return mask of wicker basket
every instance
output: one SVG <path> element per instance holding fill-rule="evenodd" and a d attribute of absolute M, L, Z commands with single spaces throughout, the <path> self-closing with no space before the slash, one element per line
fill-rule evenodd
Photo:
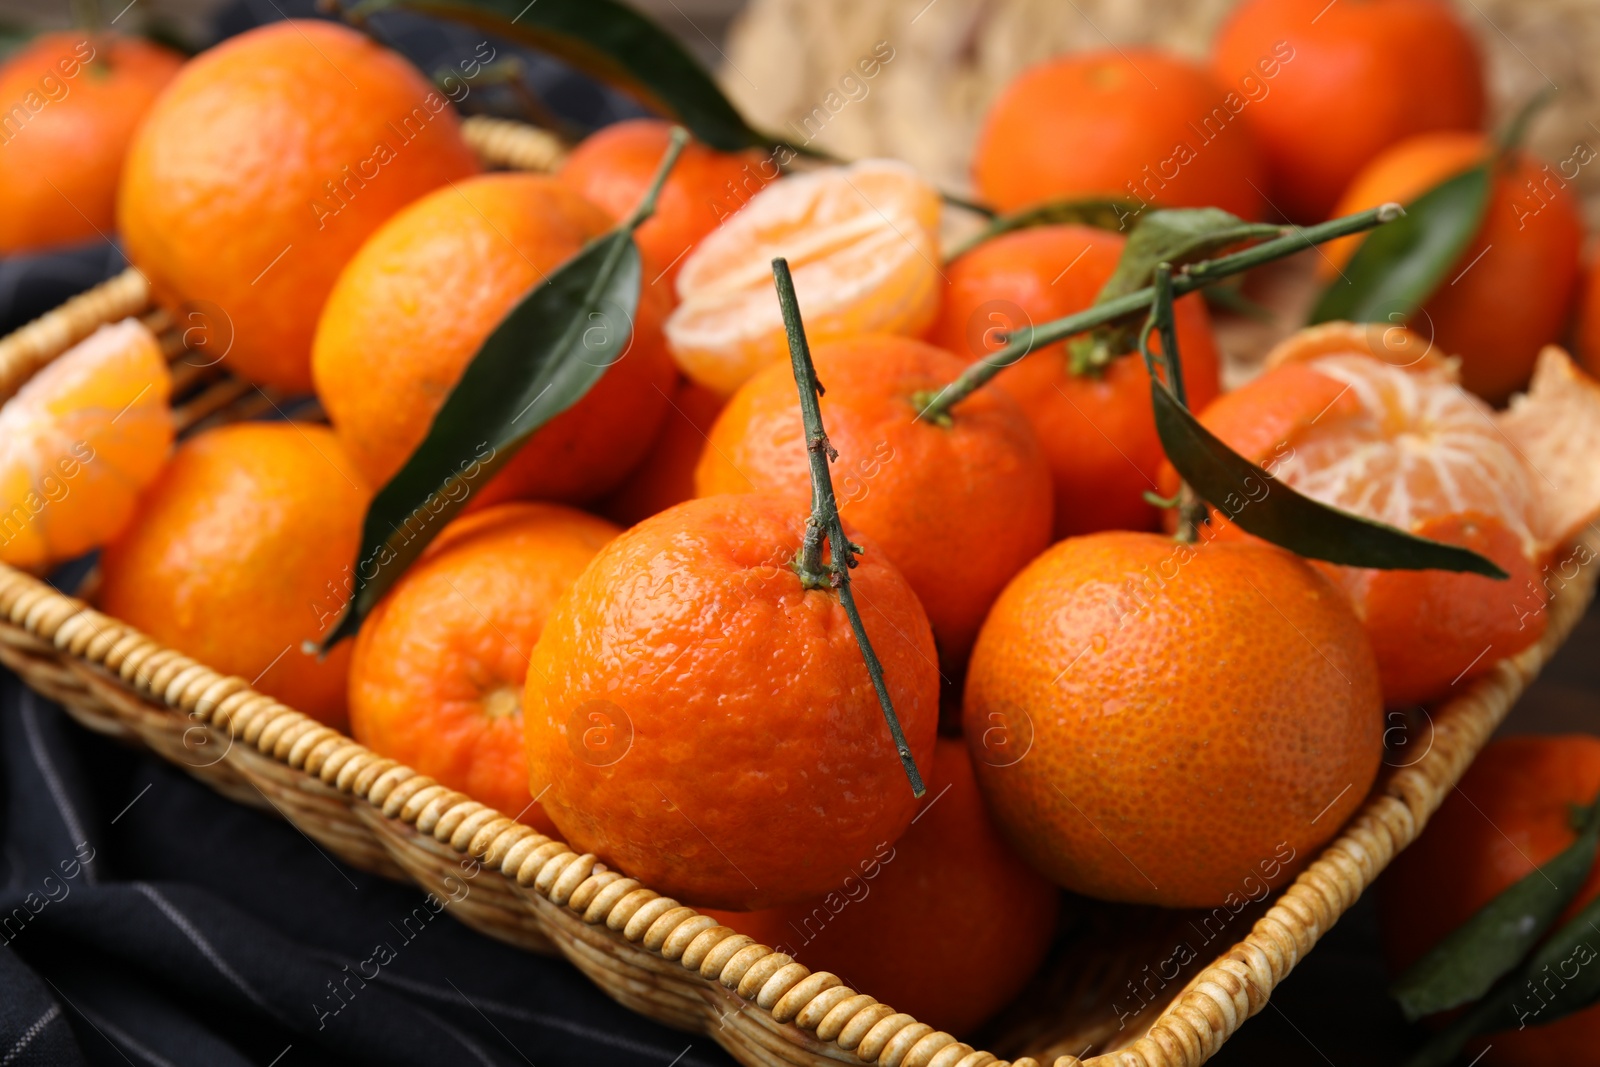
<path fill-rule="evenodd" d="M 1257 918 L 1248 936 L 1194 974 L 1145 1025 L 1123 1028 L 1109 1006 L 1113 995 L 1170 940 L 1184 913 L 1092 905 L 1028 992 L 990 1030 L 994 1045 L 1013 1049 L 1009 1061 L 961 1042 L 672 901 L 567 846 L 371 751 L 326 726 L 168 648 L 20 570 L 0 565 L 0 661 L 90 729 L 142 744 L 234 800 L 274 810 L 321 846 L 357 867 L 413 882 L 437 895 L 456 918 L 477 930 L 529 950 L 561 953 L 621 1004 L 668 1025 L 707 1034 L 747 1065 L 877 1063 L 890 1067 L 1040 1066 L 1197 1067 L 1266 1002 L 1273 989 L 1423 826 L 1530 681 L 1569 633 L 1593 596 L 1595 568 L 1555 593 L 1547 635 L 1539 644 L 1505 661 L 1432 714 L 1432 746 L 1410 766 L 1389 770 L 1339 837 Z M 163 311 L 152 309 L 143 276 L 129 270 L 0 341 L 0 400 L 12 394 L 28 376 L 101 324 L 138 314 L 161 336 L 170 358 L 182 356 L 182 340 Z M 182 430 L 263 413 L 281 400 L 220 373 L 177 362 L 175 411 Z M 490 164 L 545 169 L 561 149 L 539 131 L 496 120 L 472 119 L 464 130 Z M 1087 1044 L 1102 1053 L 1080 1062 Z"/>

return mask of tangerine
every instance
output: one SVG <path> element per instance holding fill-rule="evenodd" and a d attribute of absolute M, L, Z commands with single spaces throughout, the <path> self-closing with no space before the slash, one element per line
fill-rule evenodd
<path fill-rule="evenodd" d="M 8 207 L 0 216 L 0 257 L 106 237 L 115 227 L 116 192 L 128 144 L 142 116 L 183 63 L 182 55 L 142 38 L 62 31 L 42 34 L 8 58 L 0 69 L 0 100 L 8 109 L 0 132 L 0 196 Z"/>
<path fill-rule="evenodd" d="M 752 910 L 807 899 L 832 889 L 845 869 L 906 830 L 917 808 L 838 593 L 825 584 L 808 589 L 793 566 L 807 527 L 806 510 L 787 497 L 744 493 L 689 501 L 647 519 L 604 547 L 552 612 L 532 654 L 525 705 L 531 789 L 568 842 L 677 899 L 712 907 Z M 937 729 L 939 686 L 932 632 L 916 595 L 883 554 L 867 542 L 850 581 L 914 759 L 929 767 Z"/>
<path fill-rule="evenodd" d="M 909 830 L 895 842 L 884 841 L 846 873 L 830 893 L 801 903 L 757 912 L 708 912 L 724 924 L 790 956 L 814 970 L 834 973 L 848 985 L 949 1034 L 967 1035 L 1007 1004 L 1028 984 L 1051 944 L 1060 904 L 1060 892 L 1020 860 L 998 833 L 984 808 L 966 746 L 959 738 L 938 739 L 926 797 Z"/>
<path fill-rule="evenodd" d="M 1412 135 L 1437 130 L 1473 130 L 1483 125 L 1486 99 L 1482 59 L 1473 37 L 1452 6 L 1442 0 L 1367 0 L 1357 3 L 1329 3 L 1325 0 L 1242 0 L 1220 27 L 1212 48 L 1212 71 L 1221 83 L 1240 86 L 1250 101 L 1245 113 L 1259 140 L 1268 175 L 1273 206 L 1295 222 L 1322 221 L 1362 166 L 1387 147 Z"/>
<path fill-rule="evenodd" d="M 135 318 L 101 327 L 39 371 L 0 408 L 0 560 L 16 566 L 43 567 L 72 558 L 104 543 L 123 529 L 133 514 L 139 493 L 158 475 L 172 447 L 174 428 L 168 402 L 173 384 L 157 338 Z"/>
<path fill-rule="evenodd" d="M 331 627 L 346 599 L 369 492 L 330 429 L 312 424 L 245 422 L 206 431 L 186 440 L 140 500 L 132 521 L 102 552 L 101 609 L 162 643 L 222 673 L 240 676 L 257 689 L 331 726 L 343 727 L 350 645 L 338 646 L 322 659 L 301 650 Z"/>
<path fill-rule="evenodd" d="M 436 413 L 488 335 L 529 290 L 611 225 L 605 213 L 551 176 L 497 172 L 457 183 L 422 198 L 387 221 L 349 262 L 333 287 L 316 333 L 312 366 L 318 393 L 339 436 L 372 485 L 388 482 L 423 439 Z M 631 345 L 579 401 L 540 429 L 476 496 L 480 505 L 517 496 L 576 502 L 597 498 L 615 486 L 644 455 L 664 417 L 674 372 L 658 330 L 664 311 L 658 289 L 642 289 Z"/>
<path fill-rule="evenodd" d="M 1322 576 L 1289 552 L 1259 542 L 1187 544 L 1144 532 L 1106 532 L 1060 541 L 1023 570 L 1002 593 L 981 630 L 966 679 L 964 726 L 985 798 L 1002 833 L 1037 870 L 1074 892 L 1106 899 L 1184 908 L 1229 905 L 1288 879 L 1355 811 L 1375 778 L 1381 753 L 1382 703 L 1373 651 L 1348 604 Z"/>
<path fill-rule="evenodd" d="M 1409 322 L 1444 352 L 1461 357 L 1461 384 L 1492 403 L 1503 404 L 1513 392 L 1527 386 L 1538 351 L 1561 338 L 1579 279 L 1579 261 L 1584 231 L 1577 200 L 1560 178 L 1526 152 L 1512 152 L 1495 171 L 1483 220 L 1476 235 L 1444 275 L 1444 281 Z M 1446 179 L 1484 162 L 1494 150 L 1485 136 L 1477 133 L 1449 131 L 1418 135 L 1391 146 L 1362 168 L 1333 211 L 1335 215 L 1353 214 L 1391 201 L 1407 203 Z M 1360 245 L 1360 236 L 1327 245 L 1321 271 L 1330 280 Z"/>
<path fill-rule="evenodd" d="M 606 516 L 625 526 L 630 526 L 671 506 L 694 497 L 694 473 L 709 432 L 724 404 L 723 397 L 681 376 L 668 402 L 668 410 L 658 434 L 644 459 L 606 499 L 600 509 Z"/>
<path fill-rule="evenodd" d="M 913 336 L 924 331 L 936 315 L 939 301 L 938 228 L 941 207 L 938 192 L 904 163 L 870 160 L 788 177 L 766 187 L 696 247 L 684 262 L 676 284 L 681 302 L 666 323 L 667 340 L 680 368 L 693 380 L 726 397 L 769 363 L 787 362 L 788 350 L 781 312 L 771 284 L 771 260 L 787 257 L 812 345 L 878 331 Z"/>
<path fill-rule="evenodd" d="M 1254 133 L 1229 100 L 1235 100 L 1201 64 L 1150 47 L 1100 50 L 1055 57 L 1028 68 L 1008 84 L 985 114 L 973 155 L 973 177 L 979 193 L 999 211 L 1010 212 L 1052 200 L 1097 197 L 1129 199 L 1143 207 L 1218 207 L 1249 220 L 1262 218 L 1265 177 Z"/>
<path fill-rule="evenodd" d="M 826 391 L 819 401 L 836 458 L 835 491 L 842 515 L 881 548 L 917 594 L 927 612 L 945 668 L 958 675 L 990 605 L 1010 578 L 1051 542 L 1052 491 L 1049 467 L 1024 414 L 1002 390 L 985 386 L 940 421 L 920 417 L 928 398 L 961 373 L 963 361 L 926 343 L 893 336 L 875 335 L 817 345 L 812 360 Z M 756 491 L 784 493 L 803 511 L 811 493 L 807 439 L 789 366 L 774 363 L 744 384 L 729 402 L 710 433 L 694 477 L 699 496 Z"/>
<path fill-rule="evenodd" d="M 554 827 L 529 793 L 521 706 L 531 651 L 553 606 L 602 546 L 622 531 L 607 521 L 564 506 L 540 503 L 506 503 L 467 515 L 448 525 L 363 622 L 350 664 L 349 707 L 352 736 L 370 748 L 547 833 Z"/>
<path fill-rule="evenodd" d="M 634 232 L 644 264 L 644 283 L 662 286 L 673 303 L 673 287 L 684 260 L 692 249 L 766 182 L 759 152 L 723 153 L 695 141 L 687 143 L 660 192 L 656 212 Z M 581 141 L 563 163 L 556 176 L 609 213 L 615 222 L 626 218 L 645 195 L 670 141 L 672 124 L 658 119 L 631 119 L 604 127 Z"/>
<path fill-rule="evenodd" d="M 478 171 L 451 105 L 405 59 L 349 27 L 322 20 L 285 20 L 232 37 L 188 63 L 149 112 L 131 143 L 118 196 L 117 216 L 128 258 L 149 280 L 156 298 L 170 310 L 192 303 L 214 304 L 231 324 L 233 342 L 224 366 L 252 382 L 304 393 L 311 390 L 310 348 L 319 313 L 342 267 L 387 217 L 422 194 Z"/>
<path fill-rule="evenodd" d="M 1537 871 L 1574 842 L 1573 806 L 1587 806 L 1600 796 L 1600 739 L 1585 734 L 1542 737 L 1503 737 L 1488 744 L 1435 814 L 1418 840 L 1399 855 L 1379 883 L 1378 903 L 1385 953 L 1393 973 L 1398 974 L 1512 885 Z M 1477 1043 L 1486 1067 L 1524 1067 L 1531 1064 L 1560 1064 L 1564 1067 L 1600 1066 L 1600 1007 L 1592 1007 L 1544 1025 L 1533 1011 L 1525 1028 L 1499 1033 Z M 1563 925 L 1600 894 L 1600 866 L 1597 862 L 1555 927 Z M 1530 994 L 1520 1000 L 1521 1007 L 1532 1009 L 1541 1002 Z"/>
<path fill-rule="evenodd" d="M 1116 358 L 1103 368 L 1075 374 L 1068 340 L 1038 349 L 994 379 L 1022 405 L 1049 460 L 1055 488 L 1055 538 L 1109 529 L 1156 529 L 1160 515 L 1142 494 L 1155 489 L 1164 456 L 1155 428 L 1148 374 L 1139 355 Z M 1013 232 L 983 243 L 944 268 L 950 284 L 939 316 L 928 339 L 966 359 L 977 360 L 1002 347 L 1001 335 L 1022 326 L 1036 325 L 1089 308 L 1120 260 L 1125 237 L 1103 230 L 1077 225 L 1041 227 Z M 1196 293 L 1176 301 L 1175 312 L 1187 399 L 1194 410 L 1201 410 L 1219 391 L 1219 357 L 1204 304 Z"/>

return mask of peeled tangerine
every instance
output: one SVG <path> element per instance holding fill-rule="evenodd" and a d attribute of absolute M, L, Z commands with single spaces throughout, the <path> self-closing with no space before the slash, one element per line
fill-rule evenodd
<path fill-rule="evenodd" d="M 157 340 L 137 319 L 103 326 L 36 374 L 0 410 L 0 561 L 19 566 L 40 567 L 67 560 L 96 547 L 118 534 L 132 516 L 138 495 L 159 473 L 169 454 L 175 431 L 168 406 L 172 380 Z"/>
<path fill-rule="evenodd" d="M 811 345 L 872 332 L 918 336 L 934 321 L 939 301 L 938 240 L 940 194 L 909 167 L 893 161 L 871 160 L 783 179 L 760 192 L 718 229 L 709 234 L 686 259 L 677 282 L 680 305 L 666 323 L 666 337 L 679 367 L 692 379 L 726 397 L 767 364 L 787 357 L 784 328 L 772 281 L 771 260 L 780 256 L 788 258 Z"/>
<path fill-rule="evenodd" d="M 1541 352 L 1529 392 L 1500 414 L 1458 385 L 1458 364 L 1404 329 L 1336 323 L 1303 331 L 1269 354 L 1266 374 L 1212 404 L 1200 418 L 1215 434 L 1288 485 L 1322 502 L 1437 540 L 1463 545 L 1489 557 L 1511 576 L 1506 580 L 1441 571 L 1384 571 L 1319 564 L 1347 594 L 1374 644 L 1386 702 L 1392 706 L 1437 701 L 1536 641 L 1546 629 L 1546 601 L 1593 553 L 1569 543 L 1600 509 L 1600 386 L 1581 373 L 1561 349 L 1550 347 Z"/>

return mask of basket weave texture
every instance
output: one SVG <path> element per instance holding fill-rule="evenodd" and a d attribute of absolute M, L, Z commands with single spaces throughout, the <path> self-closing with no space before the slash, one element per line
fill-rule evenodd
<path fill-rule="evenodd" d="M 90 729 L 143 745 L 233 800 L 276 811 L 321 846 L 357 867 L 413 882 L 436 895 L 456 918 L 481 932 L 530 950 L 562 954 L 619 1003 L 668 1025 L 709 1035 L 746 1065 L 874 1063 L 889 1067 L 1041 1067 L 1037 1058 L 1002 1061 L 726 927 L 573 849 L 363 746 L 306 716 L 196 662 L 17 569 L 0 564 L 0 661 Z M 1056 1067 L 1199 1067 L 1244 1023 L 1398 852 L 1412 842 L 1525 688 L 1567 636 L 1594 594 L 1595 567 L 1554 593 L 1546 636 L 1432 711 L 1432 747 L 1412 765 L 1386 773 L 1357 815 L 1259 919 L 1247 936 L 1199 972 L 1144 1032 L 1117 1050 L 1084 1060 L 1065 1054 L 1044 1060 Z M 0 341 L 0 397 L 9 396 L 31 374 L 103 323 L 138 314 L 161 333 L 170 357 L 183 351 L 165 313 L 152 309 L 145 279 L 131 268 Z M 493 165 L 545 169 L 559 159 L 561 147 L 540 131 L 497 120 L 471 119 L 464 131 L 484 159 Z M 219 375 L 176 409 L 180 428 L 251 414 L 254 389 Z M 1600 551 L 1600 533 L 1585 533 L 1591 555 Z"/>

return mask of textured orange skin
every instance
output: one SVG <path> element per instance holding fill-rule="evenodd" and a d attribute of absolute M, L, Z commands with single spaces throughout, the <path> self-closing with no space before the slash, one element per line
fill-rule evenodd
<path fill-rule="evenodd" d="M 1023 990 L 1049 948 L 1059 914 L 1060 892 L 1023 863 L 998 834 L 984 808 L 965 743 L 956 738 L 940 738 L 918 820 L 898 841 L 883 843 L 826 895 L 795 905 L 756 912 L 711 912 L 721 923 L 792 956 L 812 970 L 834 972 L 846 984 L 949 1034 L 968 1035 Z"/>
<path fill-rule="evenodd" d="M 527 291 L 611 225 L 605 213 L 556 180 L 544 175 L 500 173 L 481 176 L 425 196 L 387 222 L 350 262 L 334 287 L 317 330 L 313 359 L 317 391 L 337 432 L 374 485 L 386 483 L 423 439 L 432 420 L 484 339 Z M 640 460 L 664 417 L 674 372 L 658 330 L 664 309 L 657 291 L 644 289 L 631 346 L 579 402 L 543 427 L 475 498 L 480 505 L 518 496 L 581 503 L 606 493 Z"/>
<path fill-rule="evenodd" d="M 1414 134 L 1436 130 L 1480 128 L 1486 112 L 1482 60 L 1473 38 L 1452 6 L 1439 0 L 1364 0 L 1327 5 L 1325 0 L 1245 0 L 1234 9 L 1219 31 L 1212 48 L 1212 70 L 1219 81 L 1236 88 L 1247 75 L 1266 88 L 1266 95 L 1250 103 L 1243 113 L 1257 134 L 1271 184 L 1269 191 L 1274 206 L 1297 222 L 1322 221 L 1359 170 L 1386 147 Z M 1257 64 L 1272 57 L 1282 41 L 1294 55 L 1265 80 Z"/>
<path fill-rule="evenodd" d="M 1089 52 L 1052 58 L 1025 70 L 1002 91 L 985 116 L 974 152 L 972 175 L 983 199 L 1004 212 L 1050 200 L 1100 196 L 1121 197 L 1171 207 L 1216 206 L 1250 220 L 1262 217 L 1265 207 L 1258 189 L 1266 188 L 1262 159 L 1250 125 L 1234 116 L 1209 142 L 1198 131 L 1205 118 L 1222 105 L 1227 91 L 1204 67 L 1182 57 L 1147 47 Z M 1185 145 L 1192 158 L 1174 152 Z"/>
<path fill-rule="evenodd" d="M 1576 839 L 1569 820 L 1571 805 L 1588 805 L 1600 791 L 1600 739 L 1585 734 L 1544 737 L 1505 737 L 1490 744 L 1472 765 L 1454 793 L 1446 799 L 1418 841 L 1400 855 L 1378 884 L 1379 914 L 1390 971 L 1397 975 L 1496 896 L 1555 857 Z M 1559 1064 L 1563 1067 L 1600 1067 L 1600 1007 L 1591 1007 L 1548 1025 L 1502 1032 L 1477 1043 L 1493 1045 L 1481 1061 L 1489 1067 L 1524 1067 Z M 1599 862 L 1557 924 L 1564 924 L 1600 893 Z M 1525 997 L 1524 1008 L 1537 1003 Z"/>
<path fill-rule="evenodd" d="M 1270 545 L 1232 543 L 1185 546 L 1154 534 L 1110 532 L 1061 541 L 1021 573 L 998 599 L 978 639 L 967 678 L 963 724 L 985 797 L 1001 830 L 1035 868 L 1072 891 L 1106 899 L 1183 907 L 1217 906 L 1250 893 L 1250 878 L 1277 883 L 1291 876 L 1360 804 L 1375 776 L 1381 752 L 1382 704 L 1373 654 L 1358 621 L 1340 594 L 1304 562 Z M 1032 745 L 1021 758 L 992 759 L 995 728 L 1022 739 L 1031 721 Z"/>
<path fill-rule="evenodd" d="M 767 182 L 760 171 L 760 152 L 721 153 L 692 140 L 683 150 L 662 189 L 654 215 L 635 231 L 644 264 L 644 283 L 662 288 L 670 304 L 676 304 L 674 281 L 688 251 Z M 606 211 L 618 222 L 630 214 L 643 198 L 668 147 L 672 123 L 654 119 L 633 119 L 603 127 L 580 142 L 562 164 L 557 177 Z"/>
<path fill-rule="evenodd" d="M 994 379 L 1023 406 L 1049 459 L 1055 484 L 1055 536 L 1059 538 L 1106 529 L 1155 529 L 1159 514 L 1141 495 L 1152 489 L 1164 457 L 1154 425 L 1147 373 L 1138 355 L 1115 360 L 1100 377 L 1072 375 L 1066 341 L 1035 351 Z M 944 268 L 949 281 L 939 320 L 927 335 L 932 342 L 973 361 L 1001 347 L 994 332 L 1048 321 L 1088 308 L 1117 265 L 1126 238 L 1103 230 L 1079 226 L 1047 226 L 1005 235 L 983 244 Z M 1193 294 L 1175 304 L 1187 399 L 1196 411 L 1212 400 L 1219 390 L 1219 359 L 1204 304 Z M 984 308 L 991 301 L 1008 302 L 1008 306 Z"/>
<path fill-rule="evenodd" d="M 303 641 L 317 639 L 331 625 L 348 594 L 347 578 L 359 547 L 361 525 L 370 492 L 328 428 L 309 424 L 247 422 L 205 431 L 180 445 L 163 473 L 145 494 L 130 525 L 101 555 L 102 582 L 98 598 L 101 608 L 155 639 L 223 673 L 241 676 L 259 690 L 336 728 L 344 725 L 350 642 L 342 643 L 321 660 L 300 650 Z"/>
<path fill-rule="evenodd" d="M 605 515 L 624 526 L 630 526 L 669 507 L 694 497 L 694 473 L 709 432 L 724 404 L 724 399 L 712 391 L 685 378 L 680 378 L 673 393 L 660 430 L 644 459 L 608 497 L 600 509 Z"/>
<path fill-rule="evenodd" d="M 407 61 L 356 31 L 331 22 L 291 20 L 261 27 L 232 38 L 188 63 L 153 107 L 132 140 L 118 197 L 118 222 L 129 259 L 149 278 L 158 299 L 170 309 L 195 300 L 216 304 L 231 323 L 233 343 L 223 365 L 250 381 L 298 392 L 311 391 L 310 350 L 318 315 L 341 268 L 386 218 L 421 194 L 475 173 L 479 164 L 461 137 L 454 109 Z M 408 117 L 414 140 L 399 133 Z"/>
<path fill-rule="evenodd" d="M 880 842 L 901 836 L 917 808 L 838 595 L 826 588 L 805 590 L 790 563 L 800 547 L 807 511 L 782 497 L 746 494 L 689 501 L 643 522 L 604 548 L 552 613 L 532 655 L 525 706 L 531 789 L 568 842 L 674 898 L 699 905 L 747 910 L 808 899 L 831 888 Z M 931 629 L 913 592 L 882 552 L 869 545 L 851 574 L 869 638 L 883 666 L 891 698 L 919 767 L 931 766 L 938 717 L 938 677 Z M 632 746 L 606 767 L 579 757 L 580 742 L 568 739 L 569 722 L 591 700 L 610 701 L 612 719 L 631 724 Z"/>
<path fill-rule="evenodd" d="M 139 120 L 184 61 L 182 55 L 142 39 L 64 31 L 40 35 L 0 66 L 0 107 L 8 108 L 0 155 L 0 196 L 7 208 L 0 216 L 0 256 L 108 237 L 115 228 L 115 198 L 125 152 Z M 18 130 L 16 116 L 19 105 L 28 119 Z"/>
<path fill-rule="evenodd" d="M 1583 224 L 1577 200 L 1553 169 L 1523 152 L 1516 152 L 1506 170 L 1495 176 L 1481 229 L 1444 276 L 1445 281 L 1410 323 L 1445 353 L 1460 356 L 1462 385 L 1498 405 L 1528 384 L 1539 349 L 1562 338 L 1579 280 Z M 1440 182 L 1481 162 L 1491 149 L 1482 133 L 1438 132 L 1406 139 L 1383 152 L 1359 173 L 1334 210 L 1334 216 L 1355 213 L 1389 201 L 1407 203 Z M 1360 238 L 1347 238 L 1341 247 L 1327 249 L 1323 273 L 1329 276 L 1353 254 Z M 1528 190 L 1532 184 L 1544 201 Z"/>
<path fill-rule="evenodd" d="M 1417 523 L 1413 534 L 1468 547 L 1490 558 L 1509 575 L 1506 580 L 1442 571 L 1359 571 L 1322 563 L 1313 564 L 1348 594 L 1368 633 L 1378 660 L 1385 702 L 1394 707 L 1437 700 L 1492 668 L 1499 659 L 1520 651 L 1541 638 L 1547 625 L 1545 586 L 1539 560 L 1529 560 L 1519 540 L 1500 517 L 1469 513 Z M 1296 434 L 1316 422 L 1330 425 L 1360 407 L 1355 397 L 1342 384 L 1301 363 L 1288 361 L 1216 400 L 1200 415 L 1200 422 L 1241 455 L 1268 468 L 1281 450 L 1293 448 Z M 1215 537 L 1226 540 L 1257 540 L 1213 511 Z M 1160 478 L 1163 493 L 1175 492 L 1180 481 L 1170 464 L 1164 464 Z M 1420 350 L 1414 338 L 1401 347 L 1408 351 Z M 1315 358 L 1315 349 L 1308 350 L 1302 358 Z"/>
<path fill-rule="evenodd" d="M 529 794 L 521 704 L 529 656 L 551 610 L 599 549 L 622 530 L 604 520 L 560 505 L 507 502 L 452 522 L 367 617 L 356 641 L 350 668 L 349 704 L 352 735 L 366 746 L 549 834 L 555 828 Z M 517 696 L 512 714 L 491 715 L 485 698 L 506 689 Z"/>
<path fill-rule="evenodd" d="M 963 361 L 925 343 L 887 334 L 819 345 L 812 353 L 817 373 L 827 391 L 820 401 L 824 423 L 838 456 L 831 471 L 842 514 L 882 548 L 911 585 L 927 612 L 946 667 L 959 673 L 989 607 L 1007 581 L 1051 542 L 1052 492 L 1049 467 L 1024 414 L 1004 391 L 987 386 L 955 408 L 949 427 L 918 418 L 917 396 L 937 391 L 964 370 Z M 804 510 L 810 494 L 809 459 L 791 368 L 774 364 L 742 386 L 714 425 L 696 471 L 697 496 L 756 491 L 786 493 Z"/>

